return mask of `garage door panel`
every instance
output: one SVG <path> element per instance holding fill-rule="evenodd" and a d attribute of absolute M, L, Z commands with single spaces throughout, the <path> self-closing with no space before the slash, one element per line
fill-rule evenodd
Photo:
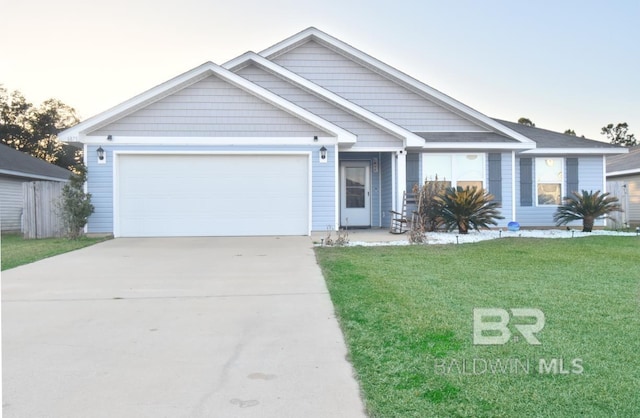
<path fill-rule="evenodd" d="M 309 189 L 308 157 L 304 155 L 120 155 L 118 163 L 118 201 L 117 222 L 119 236 L 209 236 L 258 235 L 307 235 L 309 230 Z"/>

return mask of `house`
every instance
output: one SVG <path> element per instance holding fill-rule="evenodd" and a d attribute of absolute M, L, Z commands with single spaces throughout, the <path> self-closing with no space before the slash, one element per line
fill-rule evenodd
<path fill-rule="evenodd" d="M 2 232 L 21 232 L 23 205 L 23 183 L 31 181 L 51 181 L 60 182 L 67 181 L 72 172 L 65 169 L 46 162 L 10 147 L 4 144 L 0 144 L 0 224 Z"/>
<path fill-rule="evenodd" d="M 454 185 L 477 185 L 488 189 L 502 203 L 503 223 L 516 220 L 524 227 L 552 227 L 552 216 L 563 195 L 574 189 L 603 189 L 605 156 L 624 152 L 620 147 L 493 119 L 335 38 L 311 27 L 259 53 L 248 52 L 220 66 L 207 62 L 59 134 L 62 140 L 83 143 L 88 171 L 88 191 L 92 193 L 95 212 L 89 220 L 88 233 L 112 233 L 117 237 L 152 236 L 301 235 L 344 227 L 387 227 L 390 222 L 389 210 L 401 207 L 404 192 L 427 178 L 446 178 Z"/>
<path fill-rule="evenodd" d="M 607 190 L 619 199 L 624 211 L 610 214 L 610 226 L 614 228 L 625 228 L 630 227 L 634 228 L 640 226 L 640 146 L 636 146 L 629 149 L 629 154 L 614 155 L 607 158 L 606 172 L 607 184 Z"/>

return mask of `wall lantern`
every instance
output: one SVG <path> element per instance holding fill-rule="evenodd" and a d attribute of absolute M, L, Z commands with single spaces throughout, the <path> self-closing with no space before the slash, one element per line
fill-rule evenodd
<path fill-rule="evenodd" d="M 105 150 L 101 147 L 100 147 L 96 150 L 98 159 L 98 163 L 103 164 L 106 162 L 105 154 Z"/>
<path fill-rule="evenodd" d="M 327 161 L 327 148 L 324 146 L 322 146 L 319 151 L 320 151 L 319 157 L 320 159 L 320 163 L 326 163 Z"/>

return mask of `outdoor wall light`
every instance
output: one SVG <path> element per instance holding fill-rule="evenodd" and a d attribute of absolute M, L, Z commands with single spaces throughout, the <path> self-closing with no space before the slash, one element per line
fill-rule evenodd
<path fill-rule="evenodd" d="M 105 161 L 105 150 L 101 147 L 100 147 L 95 151 L 97 152 L 98 162 L 99 163 L 104 163 Z"/>
<path fill-rule="evenodd" d="M 313 139 L 314 142 L 318 142 L 318 136 L 314 136 Z"/>
<path fill-rule="evenodd" d="M 320 152 L 319 156 L 321 164 L 322 163 L 326 163 L 327 161 L 327 148 L 324 146 L 322 146 L 319 151 Z"/>
<path fill-rule="evenodd" d="M 112 135 L 108 135 L 107 138 L 108 141 L 112 141 L 113 140 L 113 136 Z"/>

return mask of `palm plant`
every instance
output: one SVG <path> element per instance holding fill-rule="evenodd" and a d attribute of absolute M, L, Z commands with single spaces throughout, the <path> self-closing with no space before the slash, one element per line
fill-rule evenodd
<path fill-rule="evenodd" d="M 489 193 L 482 188 L 470 187 L 463 188 L 459 186 L 455 188 L 451 187 L 447 188 L 444 195 L 437 198 L 441 201 L 441 215 L 445 225 L 450 231 L 457 227 L 460 234 L 467 234 L 470 227 L 476 230 L 483 227 L 487 228 L 491 225 L 497 225 L 496 219 L 505 219 L 500 214 L 499 208 L 501 207 L 500 203 L 494 200 L 494 196 Z"/>
<path fill-rule="evenodd" d="M 591 232 L 596 218 L 615 211 L 622 211 L 622 207 L 618 203 L 618 198 L 609 195 L 609 193 L 602 193 L 599 191 L 589 191 L 583 190 L 580 192 L 574 191 L 571 196 L 564 197 L 564 203 L 558 207 L 554 215 L 554 220 L 558 226 L 565 225 L 571 221 L 582 220 L 583 224 L 583 232 Z"/>

